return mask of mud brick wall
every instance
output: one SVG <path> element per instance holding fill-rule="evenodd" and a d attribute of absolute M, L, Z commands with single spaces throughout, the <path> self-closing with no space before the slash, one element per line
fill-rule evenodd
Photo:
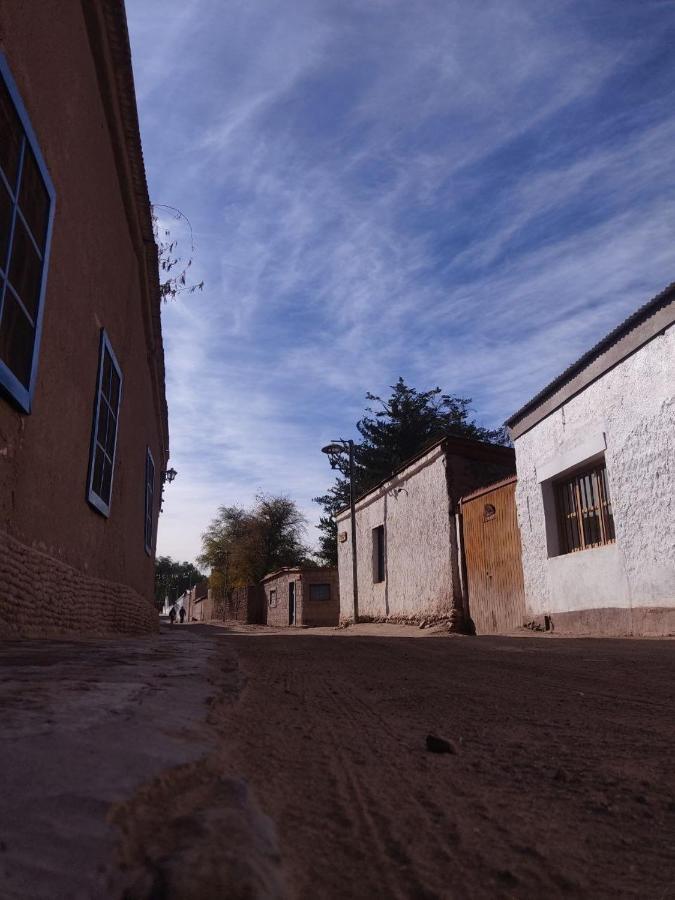
<path fill-rule="evenodd" d="M 256 585 L 250 585 L 246 587 L 236 588 L 220 596 L 214 597 L 212 618 L 223 621 L 233 620 L 249 624 L 264 624 L 264 596 L 262 588 Z"/>
<path fill-rule="evenodd" d="M 5 533 L 0 533 L 0 638 L 51 637 L 81 635 L 147 634 L 158 630 L 158 615 L 151 598 L 144 598 L 128 586 L 91 577 L 43 552 L 27 546 Z"/>

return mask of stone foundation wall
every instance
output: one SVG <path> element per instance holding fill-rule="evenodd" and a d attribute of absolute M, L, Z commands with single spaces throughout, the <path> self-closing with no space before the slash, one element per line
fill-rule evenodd
<path fill-rule="evenodd" d="M 536 616 L 527 626 L 536 630 L 549 631 L 561 634 L 602 637 L 646 637 L 675 636 L 675 607 L 634 607 L 632 608 L 601 608 L 586 610 L 580 610 Z"/>
<path fill-rule="evenodd" d="M 102 636 L 121 634 L 146 634 L 158 631 L 158 615 L 153 603 L 125 585 L 93 578 L 46 554 L 25 545 L 5 533 L 0 533 L 0 638 L 51 637 L 82 635 Z"/>

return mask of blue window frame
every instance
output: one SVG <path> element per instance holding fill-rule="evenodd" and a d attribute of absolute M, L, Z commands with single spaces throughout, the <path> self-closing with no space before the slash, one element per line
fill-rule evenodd
<path fill-rule="evenodd" d="M 88 477 L 87 500 L 101 513 L 107 517 L 110 513 L 122 384 L 122 374 L 106 332 L 102 328 L 101 333 L 99 359 L 90 460 Z"/>
<path fill-rule="evenodd" d="M 146 457 L 145 482 L 145 550 L 148 555 L 152 555 L 153 551 L 153 518 L 154 504 L 155 482 L 155 467 L 154 462 L 150 448 L 147 448 Z"/>
<path fill-rule="evenodd" d="M 25 413 L 30 413 L 36 380 L 51 237 L 55 206 L 55 192 L 33 130 L 4 56 L 0 53 L 0 385 Z"/>

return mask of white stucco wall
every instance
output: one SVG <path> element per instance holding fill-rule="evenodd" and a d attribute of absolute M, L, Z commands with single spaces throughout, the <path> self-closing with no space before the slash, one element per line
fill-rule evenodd
<path fill-rule="evenodd" d="M 522 542 L 527 611 L 534 615 L 613 607 L 631 608 L 675 606 L 675 327 L 670 327 L 515 441 L 518 480 L 516 497 Z M 544 497 L 550 488 L 545 480 L 597 453 L 603 446 L 616 529 L 616 544 L 560 556 L 548 556 Z"/>
<path fill-rule="evenodd" d="M 358 555 L 359 615 L 377 617 L 421 617 L 448 614 L 452 607 L 452 570 L 451 563 L 452 543 L 445 469 L 445 456 L 441 448 L 436 448 L 356 505 Z M 347 541 L 338 543 L 338 559 L 340 594 L 340 614 L 342 619 L 352 617 L 352 556 L 350 518 L 348 511 L 338 517 L 338 532 L 347 532 Z M 373 583 L 372 529 L 385 524 L 385 581 L 380 583 Z"/>

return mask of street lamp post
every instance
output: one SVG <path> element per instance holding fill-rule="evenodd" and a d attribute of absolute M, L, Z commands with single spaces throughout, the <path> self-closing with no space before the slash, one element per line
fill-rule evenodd
<path fill-rule="evenodd" d="M 359 611 L 358 606 L 358 577 L 356 531 L 354 468 L 354 444 L 353 440 L 338 439 L 323 447 L 321 451 L 328 455 L 332 468 L 337 468 L 337 457 L 348 451 L 349 457 L 349 484 L 351 527 L 352 559 L 353 596 L 353 604 L 354 624 L 358 622 Z"/>

